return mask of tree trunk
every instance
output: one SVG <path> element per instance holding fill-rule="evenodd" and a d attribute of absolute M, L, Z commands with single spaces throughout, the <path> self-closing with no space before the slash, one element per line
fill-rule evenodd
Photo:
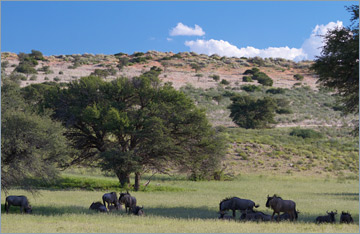
<path fill-rule="evenodd" d="M 127 184 L 128 185 L 130 184 L 130 180 L 129 176 L 131 176 L 127 173 L 121 172 L 116 172 L 116 174 L 119 180 L 121 187 L 123 187 Z"/>
<path fill-rule="evenodd" d="M 139 190 L 140 186 L 140 180 L 141 176 L 140 172 L 136 172 L 135 175 L 135 179 L 134 190 L 137 191 Z"/>

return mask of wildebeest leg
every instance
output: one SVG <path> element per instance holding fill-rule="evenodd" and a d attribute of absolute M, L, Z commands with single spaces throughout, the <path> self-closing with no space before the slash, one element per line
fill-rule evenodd
<path fill-rule="evenodd" d="M 278 212 L 277 221 L 278 223 L 280 220 L 280 212 Z"/>
<path fill-rule="evenodd" d="M 271 218 L 271 221 L 273 221 L 273 216 L 274 218 L 275 211 L 274 211 Z"/>
<path fill-rule="evenodd" d="M 6 213 L 8 213 L 10 206 L 10 204 L 6 205 L 6 202 L 5 205 Z"/>
<path fill-rule="evenodd" d="M 236 210 L 232 210 L 233 212 L 233 216 L 235 219 L 236 214 Z"/>

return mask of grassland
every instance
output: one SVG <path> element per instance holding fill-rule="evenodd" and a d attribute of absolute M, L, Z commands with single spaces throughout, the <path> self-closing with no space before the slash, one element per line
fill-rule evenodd
<path fill-rule="evenodd" d="M 102 195 L 106 190 L 87 191 L 73 188 L 67 190 L 45 189 L 39 190 L 39 194 L 35 196 L 23 190 L 11 190 L 10 194 L 27 195 L 33 207 L 33 215 L 20 215 L 17 207 L 12 209 L 8 215 L 3 213 L 1 221 L 2 232 L 50 232 L 81 232 L 86 233 L 99 232 L 103 233 L 112 232 L 153 232 L 157 233 L 168 232 L 190 232 L 194 233 L 203 232 L 238 232 L 243 233 L 268 232 L 324 232 L 328 233 L 353 232 L 359 232 L 359 185 L 357 180 L 345 179 L 341 181 L 329 178 L 314 178 L 294 176 L 274 176 L 260 175 L 238 176 L 234 181 L 189 181 L 182 177 L 172 178 L 160 175 L 152 177 L 151 186 L 162 188 L 157 191 L 150 190 L 131 192 L 137 199 L 138 205 L 143 206 L 146 213 L 146 217 L 139 217 L 126 214 L 122 211 L 109 214 L 99 214 L 88 209 L 92 202 L 101 200 Z M 271 211 L 265 207 L 266 195 L 275 193 L 280 195 L 285 199 L 294 200 L 297 204 L 297 209 L 301 212 L 297 223 L 259 223 L 234 221 L 230 222 L 218 220 L 218 204 L 224 197 L 235 196 L 251 199 L 261 206 L 257 209 L 269 214 Z M 336 210 L 340 211 L 349 211 L 355 220 L 355 224 L 350 225 L 338 224 L 340 215 L 337 215 L 337 224 L 314 225 L 314 220 L 319 215 L 324 215 L 326 210 Z M 111 183 L 116 179 L 97 175 L 87 177 Z M 65 175 L 75 180 L 85 176 L 71 174 Z M 141 184 L 146 183 L 147 175 L 141 180 Z M 1 201 L 4 205 L 5 196 L 2 192 Z M 121 189 L 113 188 L 114 192 Z"/>

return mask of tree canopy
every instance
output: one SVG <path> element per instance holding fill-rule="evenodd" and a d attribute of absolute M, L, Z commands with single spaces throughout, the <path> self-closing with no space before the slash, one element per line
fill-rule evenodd
<path fill-rule="evenodd" d="M 352 23 L 349 27 L 336 28 L 328 32 L 324 37 L 325 44 L 322 49 L 321 55 L 317 57 L 311 69 L 315 71 L 319 76 L 318 82 L 323 86 L 334 89 L 341 98 L 344 105 L 344 113 L 359 113 L 359 30 L 359 5 L 354 5 L 346 9 L 353 15 L 351 19 Z"/>
<path fill-rule="evenodd" d="M 3 83 L 1 89 L 1 102 L 2 106 L 1 119 L 1 186 L 6 193 L 10 187 L 19 186 L 23 188 L 33 190 L 34 186 L 28 179 L 36 178 L 43 181 L 48 181 L 57 177 L 58 173 L 57 168 L 66 162 L 70 153 L 64 133 L 64 129 L 61 124 L 52 121 L 50 117 L 46 115 L 38 115 L 24 100 L 20 92 L 20 86 L 9 78 L 3 78 Z"/>
<path fill-rule="evenodd" d="M 197 108 L 191 99 L 181 92 L 177 91 L 169 84 L 161 85 L 158 76 L 162 70 L 153 66 L 150 71 L 131 79 L 121 77 L 109 82 L 105 82 L 99 77 L 94 76 L 84 77 L 79 80 L 68 84 L 67 89 L 55 88 L 46 94 L 46 107 L 51 107 L 54 111 L 53 117 L 63 122 L 68 128 L 66 135 L 76 149 L 82 152 L 73 159 L 72 163 L 86 162 L 100 166 L 103 170 L 110 171 L 116 174 L 123 186 L 130 182 L 129 175 L 135 172 L 135 189 L 138 189 L 140 176 L 145 170 L 154 170 L 162 172 L 176 168 L 189 172 L 196 178 L 208 177 L 218 168 L 224 148 L 224 144 L 211 127 L 206 118 L 204 111 Z"/>

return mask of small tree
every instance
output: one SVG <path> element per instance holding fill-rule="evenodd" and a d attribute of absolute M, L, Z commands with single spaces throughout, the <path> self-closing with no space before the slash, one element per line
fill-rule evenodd
<path fill-rule="evenodd" d="M 299 74 L 296 74 L 293 76 L 296 80 L 301 81 L 304 79 L 304 76 Z"/>
<path fill-rule="evenodd" d="M 260 128 L 268 128 L 271 124 L 275 123 L 274 119 L 276 107 L 276 104 L 272 98 L 266 97 L 262 99 L 256 99 L 252 97 L 243 95 L 236 95 L 231 98 L 232 103 L 229 107 L 231 112 L 230 116 L 235 123 L 239 126 L 243 128 L 249 129 Z"/>
<path fill-rule="evenodd" d="M 225 85 L 229 85 L 230 83 L 230 82 L 224 79 L 222 79 L 220 83 L 221 84 Z"/>

